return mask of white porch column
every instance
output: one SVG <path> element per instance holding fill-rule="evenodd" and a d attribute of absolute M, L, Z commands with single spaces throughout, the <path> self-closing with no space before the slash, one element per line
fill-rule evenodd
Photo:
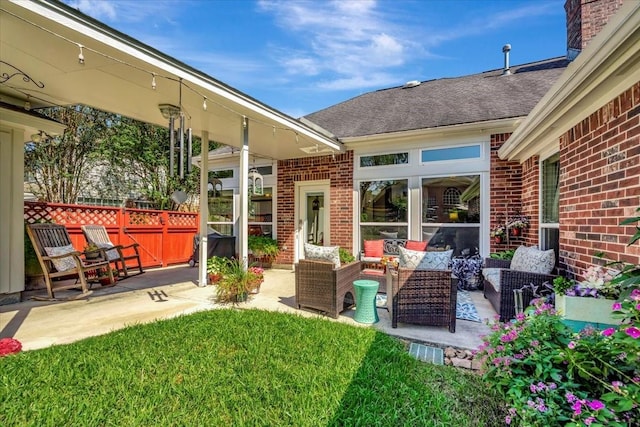
<path fill-rule="evenodd" d="M 238 253 L 239 259 L 246 263 L 248 260 L 248 202 L 249 198 L 248 189 L 249 144 L 249 121 L 247 117 L 242 117 L 242 138 L 243 144 L 240 153 L 240 172 L 239 181 L 240 211 L 238 229 Z"/>
<path fill-rule="evenodd" d="M 203 287 L 207 285 L 207 274 L 206 270 L 207 264 L 207 247 L 208 243 L 207 234 L 208 210 L 208 163 L 209 141 L 208 131 L 202 131 L 201 138 L 201 153 L 200 176 L 200 214 L 199 233 L 200 237 L 199 246 L 199 259 L 198 286 Z"/>

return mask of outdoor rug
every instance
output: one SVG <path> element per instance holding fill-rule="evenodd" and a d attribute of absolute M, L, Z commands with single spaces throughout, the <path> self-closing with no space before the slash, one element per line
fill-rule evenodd
<path fill-rule="evenodd" d="M 468 291 L 458 290 L 457 294 L 456 315 L 457 319 L 477 322 L 481 322 L 479 315 Z M 386 308 L 386 302 L 387 298 L 386 294 L 376 294 L 376 306 L 379 308 Z"/>

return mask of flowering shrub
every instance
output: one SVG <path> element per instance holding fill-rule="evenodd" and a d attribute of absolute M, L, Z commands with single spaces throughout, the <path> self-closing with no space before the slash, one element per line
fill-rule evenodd
<path fill-rule="evenodd" d="M 485 338 L 476 355 L 483 360 L 483 377 L 502 394 L 508 406 L 508 415 L 504 421 L 510 425 L 537 426 L 574 426 L 593 425 L 628 426 L 640 419 L 640 290 L 635 290 L 628 299 L 613 305 L 615 314 L 625 320 L 618 328 L 610 328 L 601 332 L 588 328 L 578 333 L 573 333 L 570 328 L 564 325 L 552 306 L 540 299 L 532 301 L 533 307 L 528 309 L 526 314 L 519 314 L 514 322 L 504 323 L 495 322 L 491 325 L 492 333 Z"/>
<path fill-rule="evenodd" d="M 525 228 L 529 227 L 530 221 L 528 216 L 519 214 L 514 216 L 509 220 L 509 227 L 512 228 Z"/>
<path fill-rule="evenodd" d="M 254 275 L 254 279 L 260 283 L 264 282 L 264 269 L 260 267 L 254 266 L 248 268 L 248 271 Z"/>
<path fill-rule="evenodd" d="M 22 348 L 22 344 L 18 340 L 11 338 L 0 338 L 0 357 L 18 353 Z"/>

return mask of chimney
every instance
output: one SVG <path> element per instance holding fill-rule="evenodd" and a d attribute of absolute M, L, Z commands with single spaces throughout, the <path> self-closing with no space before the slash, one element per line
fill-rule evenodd
<path fill-rule="evenodd" d="M 504 54 L 504 66 L 502 75 L 510 75 L 511 73 L 510 68 L 509 57 L 509 53 L 511 49 L 511 45 L 509 44 L 505 44 L 502 49 L 502 51 Z"/>
<path fill-rule="evenodd" d="M 588 44 L 593 37 L 595 37 L 622 4 L 624 0 L 566 0 L 565 4 L 567 36 L 567 58 L 572 61 Z"/>

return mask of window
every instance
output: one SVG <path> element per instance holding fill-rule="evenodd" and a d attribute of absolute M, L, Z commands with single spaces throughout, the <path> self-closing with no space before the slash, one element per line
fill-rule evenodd
<path fill-rule="evenodd" d="M 384 238 L 407 238 L 408 224 L 408 180 L 384 180 L 382 181 L 365 181 L 360 183 L 360 214 L 361 234 L 362 240 L 372 240 Z"/>
<path fill-rule="evenodd" d="M 220 179 L 229 178 L 233 178 L 234 174 L 234 173 L 233 169 L 228 169 L 226 170 L 210 171 L 208 175 L 210 179 L 211 178 L 216 178 Z"/>
<path fill-rule="evenodd" d="M 232 189 L 218 191 L 214 190 L 209 192 L 208 203 L 209 215 L 208 224 L 217 231 L 226 235 L 233 235 L 234 206 L 233 191 Z"/>
<path fill-rule="evenodd" d="M 249 235 L 263 236 L 272 237 L 273 233 L 273 214 L 272 191 L 272 187 L 265 187 L 262 195 L 253 195 L 249 201 L 248 208 L 248 215 Z"/>
<path fill-rule="evenodd" d="M 480 158 L 481 152 L 481 147 L 478 143 L 478 145 L 465 146 L 461 147 L 453 147 L 433 149 L 426 149 L 421 151 L 421 160 L 423 163 L 450 160 L 472 159 L 476 159 Z"/>
<path fill-rule="evenodd" d="M 396 153 L 380 155 L 362 156 L 360 158 L 360 167 L 365 167 L 382 166 L 404 164 L 408 164 L 409 160 L 408 152 L 401 153 Z"/>
<path fill-rule="evenodd" d="M 542 161 L 541 174 L 541 208 L 540 231 L 540 243 L 541 249 L 554 249 L 557 262 L 559 255 L 559 199 L 560 195 L 559 186 L 560 168 L 559 157 L 559 153 L 557 153 Z"/>
<path fill-rule="evenodd" d="M 422 179 L 422 240 L 429 242 L 428 247 L 435 249 L 454 249 L 454 256 L 465 254 L 475 254 L 479 249 L 480 221 L 480 176 L 476 175 L 427 178 Z"/>

